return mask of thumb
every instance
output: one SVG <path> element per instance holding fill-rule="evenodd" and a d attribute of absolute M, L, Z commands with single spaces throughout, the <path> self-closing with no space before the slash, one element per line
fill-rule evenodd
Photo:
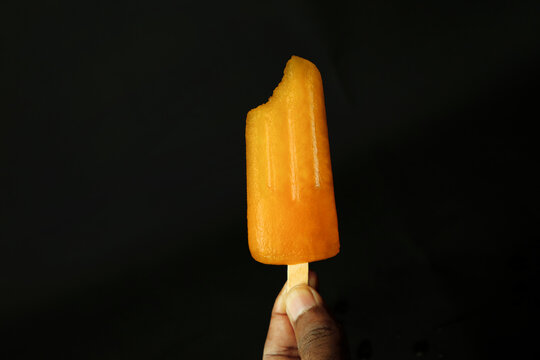
<path fill-rule="evenodd" d="M 340 329 L 324 307 L 322 298 L 314 289 L 306 285 L 298 285 L 293 288 L 287 293 L 286 302 L 286 311 L 294 330 L 297 342 L 300 358 L 304 360 L 315 360 L 344 359 Z"/>

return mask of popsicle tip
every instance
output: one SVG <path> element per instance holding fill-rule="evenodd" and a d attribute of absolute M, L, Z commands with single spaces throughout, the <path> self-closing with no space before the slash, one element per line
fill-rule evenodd
<path fill-rule="evenodd" d="M 290 59 L 288 60 L 287 64 L 289 64 L 291 62 L 296 62 L 308 64 L 314 66 L 315 66 L 315 64 L 309 60 L 305 58 L 296 55 L 292 55 Z"/>
<path fill-rule="evenodd" d="M 281 80 L 278 84 L 274 89 L 272 94 L 265 103 L 259 105 L 248 112 L 248 118 L 273 103 L 276 98 L 279 98 L 282 89 L 286 87 L 289 79 L 292 77 L 294 72 L 298 69 L 303 68 L 309 71 L 315 71 L 320 77 L 320 72 L 314 63 L 306 59 L 296 55 L 292 55 L 290 59 L 287 62 L 285 67 L 283 71 L 283 76 Z"/>

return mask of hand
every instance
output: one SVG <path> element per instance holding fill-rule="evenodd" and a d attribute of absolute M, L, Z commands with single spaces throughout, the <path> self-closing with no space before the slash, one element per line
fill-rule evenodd
<path fill-rule="evenodd" d="M 317 278 L 314 272 L 309 273 L 309 285 L 297 285 L 287 293 L 285 285 L 277 297 L 272 310 L 270 324 L 263 352 L 263 360 L 289 360 L 293 359 L 306 360 L 340 360 L 345 359 L 343 343 L 340 330 L 325 308 L 322 299 L 315 289 L 317 288 Z"/>

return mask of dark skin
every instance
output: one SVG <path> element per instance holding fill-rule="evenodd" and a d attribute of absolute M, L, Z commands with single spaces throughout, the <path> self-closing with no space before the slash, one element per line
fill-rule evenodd
<path fill-rule="evenodd" d="M 331 360 L 342 360 L 346 358 L 340 329 L 335 321 L 328 312 L 321 297 L 316 291 L 318 282 L 315 273 L 310 271 L 309 278 L 309 285 L 300 285 L 293 288 L 287 293 L 285 284 L 276 299 L 272 310 L 270 323 L 263 353 L 263 360 Z"/>

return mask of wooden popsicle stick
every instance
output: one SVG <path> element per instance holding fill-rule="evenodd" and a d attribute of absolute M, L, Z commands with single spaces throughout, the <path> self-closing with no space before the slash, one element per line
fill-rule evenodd
<path fill-rule="evenodd" d="M 287 291 L 288 291 L 295 286 L 301 284 L 308 284 L 309 274 L 309 263 L 299 263 L 301 264 L 289 265 L 286 267 L 288 268 Z"/>

